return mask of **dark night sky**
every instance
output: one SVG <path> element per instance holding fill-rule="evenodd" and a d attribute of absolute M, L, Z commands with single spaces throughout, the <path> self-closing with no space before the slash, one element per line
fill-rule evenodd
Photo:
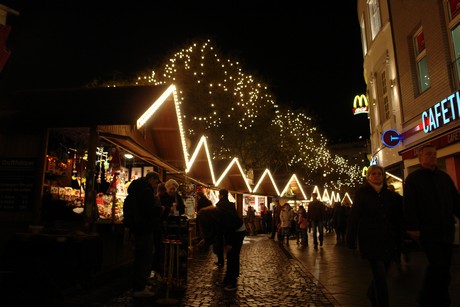
<path fill-rule="evenodd" d="M 186 1 L 186 6 L 175 0 L 160 4 L 155 1 L 128 1 L 124 4 L 117 4 L 118 1 L 75 0 L 45 1 L 0 1 L 0 3 L 19 11 L 19 16 L 8 16 L 7 23 L 13 26 L 7 45 L 12 53 L 8 63 L 0 74 L 0 90 L 79 87 L 95 79 L 110 78 L 116 72 L 127 75 L 152 67 L 161 59 L 178 50 L 186 43 L 198 38 L 211 38 L 215 46 L 227 55 L 238 59 L 246 72 L 261 77 L 270 85 L 280 104 L 288 104 L 296 108 L 304 108 L 317 119 L 321 129 L 331 141 L 369 135 L 368 118 L 363 114 L 354 116 L 351 111 L 354 95 L 366 92 L 362 71 L 363 60 L 361 48 L 359 26 L 356 10 L 356 1 L 312 1 L 306 2 L 286 0 L 282 1 L 215 1 L 210 4 L 203 1 Z"/>

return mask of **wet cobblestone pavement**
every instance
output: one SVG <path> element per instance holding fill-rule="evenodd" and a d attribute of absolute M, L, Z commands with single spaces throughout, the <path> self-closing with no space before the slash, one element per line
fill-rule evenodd
<path fill-rule="evenodd" d="M 237 291 L 227 292 L 214 283 L 222 280 L 225 269 L 213 265 L 216 258 L 212 251 L 196 252 L 187 262 L 187 278 L 181 286 L 175 285 L 167 292 L 164 282 L 155 282 L 153 287 L 156 295 L 150 298 L 134 299 L 130 290 L 131 282 L 131 265 L 127 263 L 117 269 L 97 277 L 84 287 L 77 287 L 63 293 L 58 292 L 55 284 L 43 279 L 35 283 L 34 274 L 28 276 L 29 286 L 16 286 L 6 283 L 0 290 L 0 306 L 116 307 L 183 306 L 223 306 L 269 306 L 311 306 L 369 307 L 370 303 L 366 297 L 366 291 L 372 276 L 367 261 L 361 258 L 358 251 L 347 249 L 342 242 L 337 242 L 334 233 L 325 233 L 324 245 L 316 249 L 311 246 L 306 247 L 297 245 L 295 239 L 291 239 L 289 246 L 279 244 L 278 240 L 270 240 L 268 235 L 246 236 L 241 253 L 241 272 Z M 415 249 L 411 250 L 409 262 L 403 261 L 390 269 L 388 278 L 390 295 L 390 306 L 395 307 L 418 307 L 417 299 L 423 278 L 426 260 L 422 251 Z M 452 306 L 460 306 L 460 247 L 454 249 L 451 290 Z"/>
<path fill-rule="evenodd" d="M 237 291 L 229 292 L 214 284 L 222 279 L 226 267 L 219 268 L 214 265 L 215 257 L 211 252 L 196 252 L 188 262 L 188 269 L 187 286 L 182 289 L 172 289 L 168 296 L 168 303 L 163 304 L 166 292 L 158 287 L 156 296 L 148 299 L 133 299 L 129 290 L 122 295 L 111 300 L 104 306 L 160 306 L 164 305 L 177 306 L 308 306 L 341 306 L 327 291 L 306 269 L 297 259 L 293 258 L 285 248 L 276 241 L 268 239 L 268 235 L 246 236 L 241 253 L 241 271 Z"/>

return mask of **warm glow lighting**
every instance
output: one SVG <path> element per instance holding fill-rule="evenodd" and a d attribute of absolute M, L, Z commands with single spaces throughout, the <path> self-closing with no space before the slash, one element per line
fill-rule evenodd
<path fill-rule="evenodd" d="M 286 162 L 289 166 L 297 166 L 309 172 L 323 174 L 325 182 L 321 189 L 342 190 L 362 184 L 361 169 L 358 165 L 351 165 L 350 161 L 330 153 L 327 147 L 328 140 L 318 132 L 317 128 L 311 125 L 312 119 L 303 113 L 281 110 L 265 84 L 259 82 L 251 75 L 245 73 L 238 62 L 220 57 L 209 40 L 201 44 L 194 43 L 174 54 L 160 71 L 138 78 L 136 84 L 150 84 L 161 85 L 177 83 L 178 89 L 171 85 L 168 89 L 143 115 L 137 122 L 138 128 L 142 127 L 172 93 L 174 99 L 185 161 L 185 172 L 191 172 L 197 158 L 204 146 L 213 183 L 216 189 L 235 162 L 239 168 L 250 193 L 251 191 L 247 174 L 241 170 L 241 166 L 224 146 L 216 148 L 208 148 L 207 142 L 210 138 L 201 137 L 194 151 L 186 146 L 185 133 L 193 139 L 198 139 L 197 133 L 204 133 L 193 127 L 186 127 L 190 130 L 184 130 L 183 123 L 187 122 L 203 124 L 205 131 L 213 131 L 229 120 L 235 123 L 235 127 L 243 132 L 251 130 L 267 108 L 273 109 L 275 115 L 269 124 L 278 128 L 281 141 L 280 148 L 285 149 L 290 142 L 295 142 L 298 149 Z M 185 101 L 186 93 L 179 89 L 184 80 L 203 92 L 202 107 L 210 111 L 205 113 L 182 114 L 180 106 L 188 106 L 189 101 Z M 354 102 L 355 111 L 366 111 L 368 102 L 366 95 L 356 95 Z M 232 160 L 223 175 L 214 174 L 213 161 Z M 216 102 L 220 95 L 229 95 L 233 103 L 222 113 Z M 267 174 L 276 190 L 279 191 L 270 172 L 266 170 L 258 180 L 253 191 L 261 189 L 262 181 L 266 185 Z M 312 176 L 299 176 L 303 186 L 313 185 Z M 288 186 L 283 193 L 292 193 L 292 186 Z M 226 134 L 222 133 L 219 137 L 225 142 Z"/>
<path fill-rule="evenodd" d="M 211 161 L 210 153 L 207 144 L 206 137 L 202 136 L 193 154 L 190 159 L 191 160 L 187 162 L 187 167 L 185 172 L 188 173 L 192 167 L 198 154 L 200 151 L 201 147 L 205 148 L 206 155 L 208 162 L 209 169 L 211 173 L 212 183 L 216 185 L 216 182 L 213 167 Z"/>
<path fill-rule="evenodd" d="M 134 156 L 133 155 L 129 153 L 125 153 L 124 156 L 126 159 L 132 159 Z"/>
<path fill-rule="evenodd" d="M 252 191 L 252 190 L 245 175 L 243 170 L 237 158 L 234 158 L 231 162 L 227 167 L 221 176 L 217 181 L 215 184 L 217 187 L 232 167 L 235 163 L 236 164 L 246 185 L 248 189 L 247 191 L 251 193 Z"/>
<path fill-rule="evenodd" d="M 324 189 L 323 195 L 321 201 L 322 201 L 326 203 L 330 203 L 331 201 L 330 196 L 329 198 L 329 194 L 327 190 L 328 189 Z"/>
<path fill-rule="evenodd" d="M 299 188 L 303 196 L 303 199 L 307 199 L 306 195 L 303 190 L 301 184 L 297 178 L 298 177 L 294 174 L 293 174 L 284 189 L 280 196 L 284 196 L 289 188 L 291 187 L 291 183 L 296 182 L 297 182 Z"/>
<path fill-rule="evenodd" d="M 404 181 L 402 179 L 388 172 L 384 172 L 387 173 L 385 174 L 401 182 Z"/>
<path fill-rule="evenodd" d="M 156 111 L 166 100 L 172 92 L 176 90 L 176 86 L 172 85 L 149 107 L 149 108 L 137 121 L 137 129 L 140 129 Z"/>
<path fill-rule="evenodd" d="M 321 194 L 319 190 L 318 186 L 315 185 L 314 189 L 313 190 L 312 194 L 315 193 L 317 194 L 321 201 Z M 312 195 L 310 198 L 311 201 L 313 201 Z"/>
<path fill-rule="evenodd" d="M 173 95 L 174 105 L 175 103 L 176 115 L 178 120 L 179 130 L 182 146 L 184 156 L 186 163 L 188 160 L 188 153 L 186 148 L 186 144 L 185 135 L 182 122 L 180 108 L 177 94 L 176 90 L 176 86 L 172 84 L 168 88 L 149 108 L 137 121 L 137 129 L 140 129 L 152 116 L 163 104 L 171 94 Z"/>
<path fill-rule="evenodd" d="M 257 192 L 260 185 L 263 181 L 266 176 L 269 176 L 269 178 L 274 187 L 277 194 L 275 195 L 280 195 L 279 189 L 278 188 L 273 178 L 269 169 L 266 169 L 261 177 L 253 190 L 254 194 L 255 193 Z"/>
<path fill-rule="evenodd" d="M 347 192 L 342 200 L 342 204 L 345 200 L 346 199 L 348 199 L 349 203 L 352 204 L 353 204 L 352 200 L 348 193 L 349 192 Z"/>

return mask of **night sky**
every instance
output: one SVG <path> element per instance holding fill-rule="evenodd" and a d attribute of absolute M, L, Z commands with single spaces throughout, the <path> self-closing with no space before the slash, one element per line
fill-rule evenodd
<path fill-rule="evenodd" d="M 353 96 L 366 92 L 362 69 L 363 61 L 358 20 L 356 10 L 356 1 L 268 1 L 216 1 L 209 3 L 202 1 L 169 1 L 128 1 L 124 4 L 106 1 L 71 0 L 51 1 L 0 1 L 0 3 L 19 11 L 19 16 L 8 15 L 7 22 L 12 28 L 7 45 L 12 54 L 0 76 L 0 92 L 21 89 L 79 88 L 95 79 L 110 79 L 117 75 L 129 76 L 158 64 L 160 60 L 198 38 L 211 38 L 214 46 L 233 59 L 238 59 L 246 73 L 258 76 L 270 86 L 277 99 L 278 104 L 285 104 L 304 109 L 316 119 L 322 132 L 333 142 L 355 139 L 359 136 L 369 137 L 369 125 L 366 114 L 352 115 Z"/>

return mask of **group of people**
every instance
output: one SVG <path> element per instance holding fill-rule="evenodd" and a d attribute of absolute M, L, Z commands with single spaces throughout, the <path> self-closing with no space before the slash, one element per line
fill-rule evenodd
<path fill-rule="evenodd" d="M 221 268 L 224 264 L 224 252 L 226 255 L 226 271 L 223 280 L 218 282 L 217 285 L 223 287 L 225 291 L 235 291 L 237 288 L 237 282 L 240 272 L 240 253 L 244 238 L 246 234 L 246 229 L 244 221 L 237 212 L 235 203 L 229 201 L 228 196 L 228 190 L 222 188 L 219 192 L 219 200 L 215 206 L 208 206 L 198 211 L 197 216 L 197 222 L 199 226 L 201 239 L 197 244 L 198 249 L 212 244 L 218 259 L 216 264 Z"/>
<path fill-rule="evenodd" d="M 451 279 L 450 272 L 455 232 L 455 216 L 460 219 L 460 195 L 453 181 L 448 174 L 437 168 L 436 148 L 432 145 L 425 145 L 419 149 L 418 155 L 421 168 L 408 175 L 405 181 L 403 197 L 386 185 L 384 168 L 375 164 L 368 168 L 366 184 L 356 190 L 351 208 L 338 203 L 334 206 L 332 218 L 338 241 L 345 242 L 350 249 L 359 249 L 360 256 L 368 260 L 373 276 L 367 291 L 367 295 L 373 306 L 390 306 L 390 297 L 387 283 L 387 275 L 390 264 L 400 259 L 403 246 L 403 238 L 407 235 L 419 243 L 426 255 L 428 263 L 419 302 L 420 306 L 450 306 L 449 284 Z M 167 216 L 176 212 L 182 214 L 185 208 L 177 191 L 178 182 L 168 181 L 163 185 L 156 173 L 149 173 L 137 182 L 133 182 L 128 189 L 128 193 L 137 193 L 142 201 L 141 211 L 146 222 L 132 229 L 135 239 L 135 256 L 133 277 L 134 296 L 153 296 L 146 286 L 146 282 L 155 262 L 160 263 L 153 257 L 158 257 L 159 243 L 164 231 L 162 224 Z M 240 252 L 246 232 L 245 222 L 237 212 L 235 204 L 228 200 L 228 190 L 220 189 L 218 202 L 215 207 L 202 193 L 198 193 L 197 219 L 201 240 L 196 246 L 201 247 L 213 245 L 218 259 L 216 263 L 221 268 L 224 264 L 224 253 L 226 254 L 227 266 L 224 278 L 219 284 L 227 291 L 237 290 L 237 281 L 240 271 Z M 312 193 L 312 199 L 307 210 L 301 206 L 297 214 L 300 244 L 308 246 L 308 233 L 311 228 L 315 248 L 324 244 L 324 223 L 326 219 L 326 206 L 318 198 L 317 193 Z M 274 199 L 271 240 L 278 234 L 279 242 L 289 244 L 295 214 L 288 202 L 281 206 L 278 199 Z M 249 232 L 253 233 L 252 224 Z"/>
<path fill-rule="evenodd" d="M 449 286 L 451 279 L 450 272 L 455 232 L 455 217 L 460 218 L 460 195 L 455 184 L 448 174 L 437 168 L 437 152 L 434 145 L 428 144 L 421 147 L 418 152 L 420 168 L 407 176 L 404 185 L 404 197 L 394 191 L 394 186 L 386 184 L 384 168 L 375 164 L 368 168 L 366 183 L 355 192 L 353 205 L 336 203 L 331 212 L 330 222 L 335 231 L 338 243 L 345 243 L 351 249 L 358 249 L 361 257 L 368 260 L 373 276 L 367 291 L 367 295 L 373 306 L 390 306 L 390 298 L 387 282 L 387 275 L 390 264 L 394 261 L 399 264 L 402 255 L 408 261 L 409 257 L 404 242 L 408 239 L 418 243 L 425 253 L 428 261 L 419 300 L 420 306 L 450 306 Z M 307 247 L 308 241 L 307 229 L 312 232 L 314 247 L 323 246 L 325 223 L 329 220 L 325 205 L 318 199 L 316 193 L 312 193 L 312 201 L 308 206 L 308 211 L 300 205 L 297 216 L 287 202 L 282 207 L 276 199 L 273 210 L 273 224 L 271 240 L 278 234 L 279 242 L 289 244 L 289 239 L 292 234 L 292 221 L 296 220 L 300 244 Z"/>
<path fill-rule="evenodd" d="M 158 174 L 154 172 L 149 172 L 143 177 L 132 181 L 128 188 L 128 196 L 134 199 L 134 210 L 136 217 L 136 223 L 129 226 L 130 231 L 133 235 L 134 255 L 133 268 L 133 297 L 151 297 L 155 294 L 147 283 L 152 271 L 158 275 L 160 271 L 161 262 L 163 250 L 163 240 L 167 233 L 166 223 L 169 216 L 182 215 L 185 211 L 185 206 L 182 198 L 178 191 L 179 184 L 173 178 L 163 183 L 162 183 Z"/>
<path fill-rule="evenodd" d="M 300 205 L 297 212 L 295 212 L 289 203 L 285 203 L 281 206 L 278 199 L 274 200 L 273 217 L 274 222 L 270 239 L 275 239 L 276 234 L 280 243 L 289 245 L 290 239 L 292 235 L 296 235 L 298 244 L 304 246 L 308 246 L 308 233 L 312 233 L 314 247 L 316 250 L 319 246 L 323 246 L 325 225 L 327 220 L 327 208 L 325 204 L 318 199 L 318 195 L 315 191 L 312 195 L 312 200 L 308 206 L 308 211 L 304 206 Z M 337 222 L 334 227 L 338 230 L 338 236 L 342 237 L 344 232 L 345 226 L 343 226 L 343 221 L 347 219 L 337 212 L 335 219 Z M 336 207 L 342 206 L 341 204 Z"/>
<path fill-rule="evenodd" d="M 450 274 L 455 230 L 455 216 L 460 219 L 460 198 L 459 193 L 453 181 L 448 174 L 437 168 L 437 152 L 435 146 L 428 144 L 421 147 L 417 153 L 421 168 L 407 175 L 404 185 L 404 197 L 386 187 L 384 170 L 381 166 L 373 165 L 368 168 L 366 184 L 356 191 L 347 226 L 346 240 L 348 247 L 354 249 L 358 247 L 361 256 L 368 261 L 373 274 L 373 278 L 367 290 L 367 295 L 373 306 L 391 306 L 387 282 L 387 275 L 389 266 L 394 260 L 398 261 L 401 257 L 402 241 L 406 234 L 419 243 L 426 255 L 428 262 L 419 299 L 419 306 L 450 306 L 449 286 L 451 278 Z"/>

